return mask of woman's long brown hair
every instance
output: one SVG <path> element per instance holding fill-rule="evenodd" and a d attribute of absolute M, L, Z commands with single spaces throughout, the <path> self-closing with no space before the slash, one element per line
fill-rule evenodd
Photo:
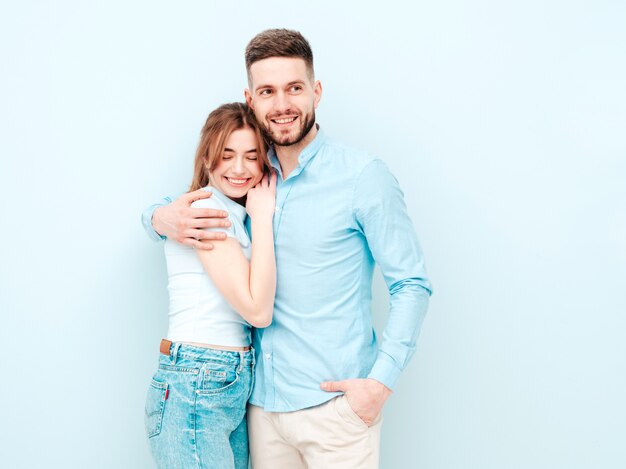
<path fill-rule="evenodd" d="M 239 129 L 250 128 L 255 134 L 257 142 L 257 155 L 264 171 L 269 172 L 270 166 L 267 154 L 267 147 L 253 113 L 245 103 L 229 103 L 220 106 L 210 113 L 202 129 L 200 140 L 195 156 L 193 177 L 189 192 L 205 187 L 210 183 L 209 174 L 217 165 L 223 153 L 227 141 L 232 132 Z"/>

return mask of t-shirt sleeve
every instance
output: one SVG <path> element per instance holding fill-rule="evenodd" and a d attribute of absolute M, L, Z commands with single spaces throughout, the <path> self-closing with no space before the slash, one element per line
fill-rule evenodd
<path fill-rule="evenodd" d="M 191 205 L 191 207 L 196 208 L 207 208 L 221 210 L 228 212 L 225 206 L 218 200 L 212 197 L 208 198 L 194 201 Z M 203 230 L 213 232 L 220 232 L 224 233 L 229 237 L 237 239 L 237 237 L 234 231 L 234 224 L 230 212 L 228 218 L 231 222 L 231 226 L 225 227 L 203 228 Z"/>

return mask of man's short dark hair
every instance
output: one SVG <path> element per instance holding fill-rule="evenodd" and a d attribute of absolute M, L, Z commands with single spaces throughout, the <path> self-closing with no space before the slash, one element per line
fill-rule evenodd
<path fill-rule="evenodd" d="M 271 57 L 290 57 L 304 59 L 310 79 L 314 81 L 313 54 L 310 45 L 306 39 L 297 31 L 285 29 L 269 29 L 258 34 L 249 42 L 246 48 L 245 53 L 246 68 L 249 82 L 251 83 L 250 66 L 256 62 Z"/>

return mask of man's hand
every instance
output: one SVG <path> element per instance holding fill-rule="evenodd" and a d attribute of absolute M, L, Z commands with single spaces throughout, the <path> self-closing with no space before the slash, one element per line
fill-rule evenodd
<path fill-rule="evenodd" d="M 227 211 L 199 208 L 192 208 L 191 205 L 194 201 L 210 197 L 212 193 L 200 189 L 193 192 L 185 194 L 166 206 L 157 208 L 153 213 L 152 224 L 156 232 L 180 243 L 199 249 L 209 250 L 213 248 L 211 241 L 226 239 L 226 233 L 206 231 L 202 228 L 230 227 L 230 221 L 225 219 L 228 215 Z"/>
<path fill-rule="evenodd" d="M 356 414 L 369 426 L 373 423 L 380 413 L 387 398 L 391 395 L 392 391 L 383 384 L 376 380 L 368 378 L 369 379 L 350 379 L 339 381 L 331 381 L 323 382 L 320 386 L 322 390 L 330 392 L 344 392 L 349 405 Z"/>

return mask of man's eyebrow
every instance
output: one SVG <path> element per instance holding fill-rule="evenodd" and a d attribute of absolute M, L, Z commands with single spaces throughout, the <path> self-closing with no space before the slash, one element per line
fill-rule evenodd
<path fill-rule="evenodd" d="M 255 87 L 255 91 L 266 89 L 270 88 L 270 89 L 274 88 L 274 85 L 266 84 L 262 84 Z M 284 86 L 287 87 L 297 84 L 304 84 L 306 80 L 296 80 L 289 82 Z"/>

